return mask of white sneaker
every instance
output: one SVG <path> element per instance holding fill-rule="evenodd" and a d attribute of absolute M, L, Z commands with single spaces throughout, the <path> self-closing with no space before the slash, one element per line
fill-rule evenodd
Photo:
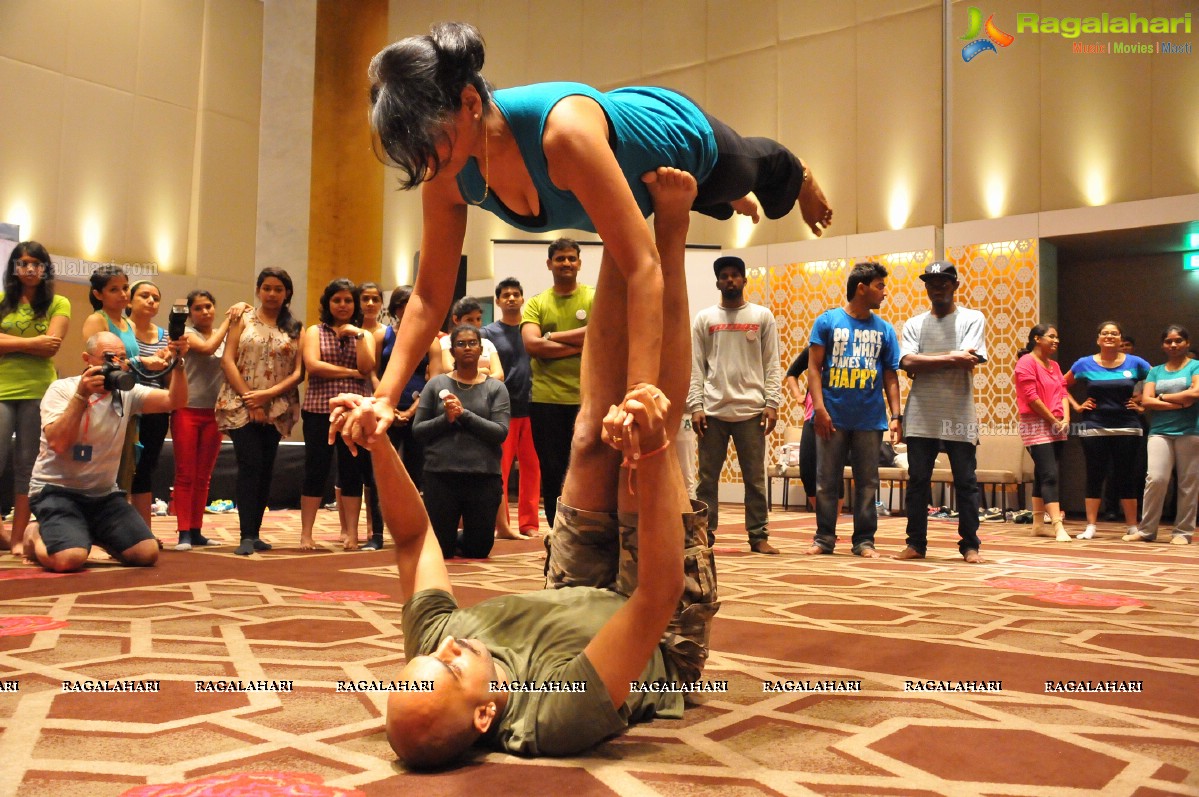
<path fill-rule="evenodd" d="M 1096 531 L 1096 526 L 1092 524 L 1088 524 L 1082 532 L 1076 535 L 1075 539 L 1082 540 L 1089 540 L 1094 538 Z"/>

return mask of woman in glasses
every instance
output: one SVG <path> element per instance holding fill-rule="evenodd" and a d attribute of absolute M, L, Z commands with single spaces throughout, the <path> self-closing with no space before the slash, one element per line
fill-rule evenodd
<path fill-rule="evenodd" d="M 1143 358 L 1122 352 L 1123 328 L 1116 321 L 1105 321 L 1098 326 L 1098 353 L 1078 359 L 1065 375 L 1066 386 L 1082 384 L 1085 397 L 1081 403 L 1071 396 L 1072 413 L 1079 419 L 1077 427 L 1086 460 L 1086 482 L 1085 505 L 1088 526 L 1075 538 L 1092 539 L 1095 534 L 1105 477 L 1109 474 L 1114 478 L 1128 534 L 1137 530 L 1137 496 L 1142 486 L 1135 466 L 1143 428 L 1140 421 L 1140 389 L 1151 368 Z"/>
<path fill-rule="evenodd" d="M 0 548 L 8 548 L 19 557 L 23 552 L 23 537 L 30 518 L 28 490 L 32 468 L 38 452 L 40 435 L 40 399 L 57 376 L 52 359 L 59 349 L 67 332 L 71 311 L 69 300 L 54 293 L 54 276 L 49 254 L 43 245 L 34 240 L 18 243 L 8 258 L 0 294 L 0 468 L 7 462 L 15 432 L 14 483 L 14 514 L 10 533 L 0 519 Z"/>
<path fill-rule="evenodd" d="M 450 373 L 432 377 L 422 392 L 412 433 L 424 446 L 424 502 L 445 559 L 453 557 L 459 550 L 465 558 L 487 558 L 492 547 L 502 488 L 500 469 L 503 443 L 510 421 L 509 396 L 503 383 L 480 371 L 479 362 L 483 349 L 479 328 L 466 324 L 456 326 L 449 335 L 454 368 Z M 457 531 L 461 520 L 463 531 L 460 545 Z"/>

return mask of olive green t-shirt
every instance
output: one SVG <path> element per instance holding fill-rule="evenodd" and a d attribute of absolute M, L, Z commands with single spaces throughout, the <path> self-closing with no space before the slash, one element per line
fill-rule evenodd
<path fill-rule="evenodd" d="M 568 296 L 558 296 L 551 288 L 531 298 L 524 307 L 522 313 L 522 326 L 526 323 L 537 323 L 543 333 L 575 330 L 589 324 L 594 294 L 593 286 L 578 284 L 574 292 Z M 531 357 L 532 384 L 531 402 L 567 405 L 580 405 L 580 385 L 581 355 L 544 359 Z"/>
<path fill-rule="evenodd" d="M 599 630 L 628 599 L 614 592 L 587 587 L 574 587 L 493 598 L 461 610 L 452 596 L 441 590 L 418 591 L 403 608 L 403 627 L 407 659 L 433 652 L 445 636 L 480 640 L 518 683 L 542 686 L 571 685 L 571 691 L 511 691 L 506 709 L 499 722 L 482 738 L 486 746 L 518 755 L 573 755 L 627 729 L 631 723 L 647 721 L 656 715 L 680 719 L 683 708 L 682 696 L 676 693 L 631 692 L 620 710 L 614 708 L 602 681 L 583 651 Z M 640 676 L 640 681 L 677 681 L 677 675 L 657 648 Z"/>

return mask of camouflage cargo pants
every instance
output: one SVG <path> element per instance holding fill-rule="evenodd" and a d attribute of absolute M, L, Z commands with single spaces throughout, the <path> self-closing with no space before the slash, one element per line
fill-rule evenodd
<path fill-rule="evenodd" d="M 553 589 L 576 586 L 587 586 L 610 589 L 626 596 L 631 595 L 637 584 L 637 516 L 581 511 L 559 502 L 553 530 L 546 542 L 548 551 L 546 588 Z M 683 559 L 685 586 L 676 611 L 663 635 L 661 646 L 667 658 L 674 664 L 682 684 L 699 680 L 709 654 L 710 626 L 719 607 L 713 552 L 708 544 L 705 504 L 692 500 L 692 512 L 683 515 L 685 538 Z"/>

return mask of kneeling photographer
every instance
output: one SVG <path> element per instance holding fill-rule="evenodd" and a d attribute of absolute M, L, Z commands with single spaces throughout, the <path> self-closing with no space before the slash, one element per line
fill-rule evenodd
<path fill-rule="evenodd" d="M 127 425 L 136 415 L 168 412 L 186 405 L 188 392 L 184 367 L 170 368 L 168 389 L 157 389 L 134 383 L 122 340 L 110 332 L 99 332 L 87 340 L 83 357 L 87 367 L 82 375 L 55 380 L 41 401 L 41 442 L 30 485 L 31 507 L 40 527 L 27 540 L 26 550 L 46 569 L 65 573 L 83 568 L 93 543 L 125 565 L 152 566 L 158 559 L 158 544 L 144 520 L 116 484 L 122 446 Z M 185 336 L 167 344 L 178 365 L 189 347 Z"/>

